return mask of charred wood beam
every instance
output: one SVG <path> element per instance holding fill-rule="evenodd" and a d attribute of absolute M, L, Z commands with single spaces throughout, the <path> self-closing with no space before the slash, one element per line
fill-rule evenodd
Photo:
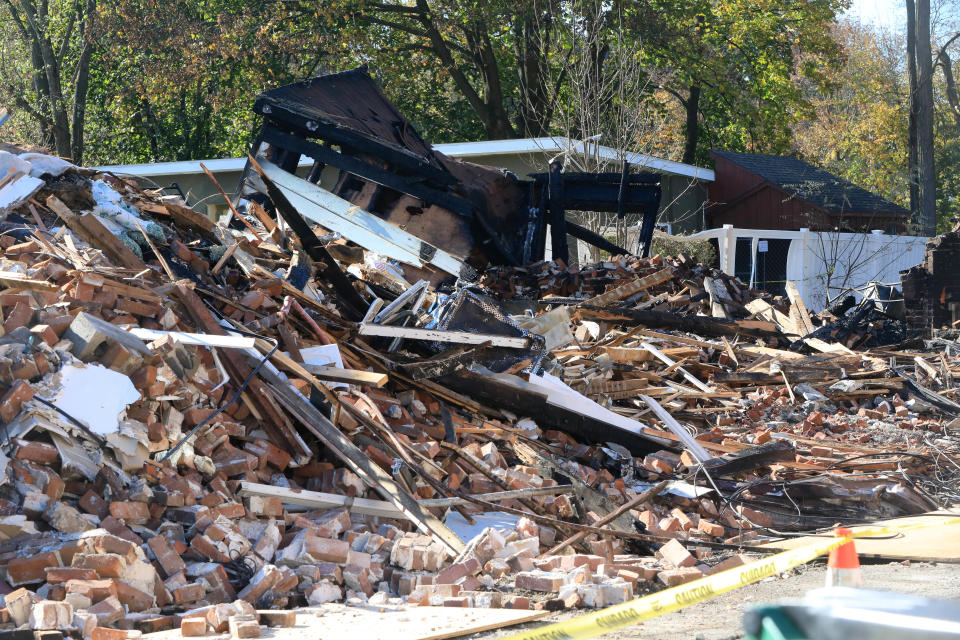
<path fill-rule="evenodd" d="M 582 305 L 578 312 L 583 319 L 604 321 L 614 323 L 686 330 L 700 335 L 719 336 L 746 335 L 758 337 L 781 337 L 781 332 L 770 322 L 723 320 L 705 316 L 685 315 L 659 311 L 602 307 L 590 305 Z"/>
<path fill-rule="evenodd" d="M 551 241 L 552 255 L 554 259 L 560 259 L 565 265 L 569 264 L 569 249 L 567 244 L 564 199 L 564 178 L 562 172 L 562 165 L 558 162 L 551 163 L 549 178 L 549 207 L 551 230 Z"/>
<path fill-rule="evenodd" d="M 447 191 L 443 191 L 429 187 L 419 182 L 419 178 L 412 179 L 336 151 L 330 148 L 281 131 L 267 125 L 262 134 L 262 139 L 278 148 L 308 156 L 319 162 L 333 166 L 361 178 L 366 179 L 388 188 L 426 201 L 449 210 L 468 219 L 474 217 L 474 205 L 468 200 L 452 195 Z"/>
<path fill-rule="evenodd" d="M 795 460 L 796 452 L 794 445 L 786 440 L 777 440 L 772 442 L 750 448 L 707 461 L 703 466 L 713 475 L 725 475 L 755 470 L 769 465 L 778 462 Z"/>
<path fill-rule="evenodd" d="M 340 296 L 346 311 L 352 320 L 361 319 L 368 304 L 354 287 L 348 276 L 339 267 L 337 263 L 313 232 L 311 228 L 284 195 L 265 174 L 257 162 L 250 156 L 249 162 L 257 172 L 266 188 L 267 192 L 277 210 L 283 217 L 297 236 L 308 255 L 318 264 L 322 275 L 334 288 Z"/>
<path fill-rule="evenodd" d="M 567 233 L 572 236 L 587 243 L 597 247 L 614 255 L 627 255 L 629 251 L 611 242 L 602 236 L 580 225 L 571 222 L 567 222 Z"/>
<path fill-rule="evenodd" d="M 303 106 L 287 101 L 281 101 L 261 97 L 255 102 L 254 111 L 271 121 L 293 128 L 313 137 L 321 138 L 332 143 L 347 146 L 356 151 L 381 158 L 392 165 L 416 172 L 441 184 L 452 185 L 457 180 L 446 171 L 435 166 L 426 159 L 407 149 L 381 141 L 375 141 L 336 124 L 300 114 L 297 109 Z"/>

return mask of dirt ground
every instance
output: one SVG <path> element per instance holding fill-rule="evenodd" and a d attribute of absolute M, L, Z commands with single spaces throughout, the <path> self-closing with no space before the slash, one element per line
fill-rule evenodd
<path fill-rule="evenodd" d="M 802 566 L 786 578 L 771 578 L 687 608 L 602 636 L 605 640 L 621 640 L 639 638 L 654 640 L 720 640 L 740 637 L 742 632 L 742 613 L 756 604 L 774 602 L 781 599 L 802 597 L 806 592 L 823 586 L 825 577 L 825 561 Z M 899 563 L 866 565 L 862 567 L 864 588 L 905 593 L 943 599 L 960 599 L 960 564 L 911 563 L 908 567 Z M 579 610 L 572 612 L 564 612 L 537 622 L 499 631 L 471 636 L 483 640 L 506 637 L 516 632 L 584 614 L 592 610 Z"/>

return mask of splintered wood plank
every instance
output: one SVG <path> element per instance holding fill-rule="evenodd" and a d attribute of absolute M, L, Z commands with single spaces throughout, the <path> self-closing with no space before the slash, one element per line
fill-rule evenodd
<path fill-rule="evenodd" d="M 643 277 L 627 283 L 605 293 L 586 300 L 584 303 L 599 306 L 606 306 L 613 302 L 627 298 L 655 285 L 668 281 L 674 276 L 671 268 L 666 268 Z"/>
<path fill-rule="evenodd" d="M 0 285 L 13 288 L 46 291 L 54 291 L 60 289 L 59 285 L 43 280 L 38 280 L 29 278 L 20 273 L 8 271 L 0 271 Z"/>
<path fill-rule="evenodd" d="M 803 331 L 803 336 L 813 332 L 813 326 L 807 309 L 795 283 L 791 281 L 786 281 L 785 288 L 787 295 L 791 302 L 791 316 L 794 320 L 797 328 Z"/>
<path fill-rule="evenodd" d="M 332 366 L 322 365 L 304 364 L 303 367 L 317 379 L 343 383 L 381 387 L 385 385 L 388 380 L 388 375 L 383 373 L 355 370 L 350 370 Z"/>
<path fill-rule="evenodd" d="M 776 323 L 784 334 L 789 335 L 799 335 L 799 330 L 791 317 L 781 312 L 762 299 L 757 298 L 749 302 L 745 307 L 749 312 L 767 321 Z"/>
<path fill-rule="evenodd" d="M 295 610 L 296 625 L 288 627 L 260 627 L 260 638 L 264 640 L 298 640 L 318 638 L 326 640 L 444 640 L 535 621 L 551 614 L 547 611 L 541 611 L 481 608 L 437 607 L 396 607 L 392 606 L 352 607 L 336 603 L 331 603 L 318 607 L 306 607 Z M 144 640 L 181 640 L 180 627 L 175 629 L 143 634 Z"/>
<path fill-rule="evenodd" d="M 112 261 L 117 265 L 138 272 L 148 269 L 147 265 L 139 258 L 105 227 L 94 214 L 89 213 L 78 216 L 56 197 L 51 195 L 46 202 L 47 206 L 57 214 L 64 221 L 68 228 L 91 246 L 99 249 Z"/>

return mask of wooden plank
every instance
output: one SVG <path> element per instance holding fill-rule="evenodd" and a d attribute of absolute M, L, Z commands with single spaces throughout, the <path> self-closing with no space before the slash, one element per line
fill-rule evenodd
<path fill-rule="evenodd" d="M 642 343 L 643 348 L 651 352 L 656 358 L 660 360 L 669 367 L 675 367 L 689 382 L 702 391 L 709 393 L 713 393 L 714 389 L 704 383 L 681 366 L 677 366 L 677 363 L 660 351 L 650 343 Z"/>
<path fill-rule="evenodd" d="M 607 292 L 586 300 L 583 304 L 589 304 L 599 306 L 606 306 L 613 302 L 627 298 L 655 285 L 668 281 L 673 278 L 673 270 L 670 268 L 666 268 L 651 274 L 634 280 Z"/>
<path fill-rule="evenodd" d="M 394 337 L 446 343 L 469 344 L 480 344 L 489 343 L 493 346 L 498 346 L 514 348 L 525 348 L 529 346 L 529 340 L 524 337 L 517 337 L 456 331 L 429 329 L 362 323 L 358 326 L 360 335 L 373 336 Z"/>
<path fill-rule="evenodd" d="M 960 563 L 960 524 L 903 531 L 899 536 L 882 539 L 857 539 L 855 543 L 858 555 L 862 558 L 890 560 L 906 560 L 924 562 Z M 877 527 L 894 527 L 921 524 L 934 524 L 960 516 L 957 511 L 937 511 L 930 514 L 878 521 L 868 525 L 850 527 L 856 532 Z M 809 537 L 797 537 L 761 545 L 761 547 L 773 551 L 781 551 L 797 548 L 814 543 L 823 538 Z"/>
<path fill-rule="evenodd" d="M 238 492 L 240 496 L 276 497 L 286 504 L 291 504 L 320 509 L 329 509 L 346 507 L 352 512 L 360 514 L 399 519 L 406 519 L 404 512 L 399 509 L 391 502 L 361 498 L 352 498 L 348 496 L 314 491 L 301 490 L 243 481 Z"/>
<path fill-rule="evenodd" d="M 538 620 L 550 615 L 549 611 L 428 606 L 415 607 L 383 605 L 375 607 L 356 607 L 335 603 L 328 603 L 321 608 L 311 607 L 296 610 L 296 625 L 291 627 L 265 626 L 260 628 L 260 640 L 312 640 L 317 637 L 326 640 L 445 640 Z M 173 629 L 143 634 L 143 640 L 183 640 L 179 625 Z M 229 637 L 222 634 L 218 638 Z"/>
<path fill-rule="evenodd" d="M 844 345 L 837 343 L 829 343 L 817 338 L 804 338 L 803 341 L 806 345 L 814 349 L 823 353 L 840 353 L 850 355 L 856 355 L 856 353 Z"/>
<path fill-rule="evenodd" d="M 463 548 L 463 542 L 437 518 L 419 505 L 413 497 L 403 491 L 386 472 L 374 462 L 339 430 L 334 424 L 286 381 L 275 376 L 270 386 L 280 404 L 296 417 L 299 422 L 312 433 L 335 455 L 339 458 L 368 485 L 399 509 L 425 533 L 429 534 L 456 556 Z M 268 370 L 264 376 L 273 377 Z"/>
<path fill-rule="evenodd" d="M 576 312 L 582 319 L 632 325 L 641 324 L 648 326 L 684 330 L 703 335 L 724 336 L 740 334 L 763 337 L 779 337 L 782 333 L 774 322 L 741 320 L 723 320 L 705 316 L 686 315 L 677 313 L 648 310 L 626 309 L 614 307 L 603 308 L 590 305 L 581 305 Z"/>
<path fill-rule="evenodd" d="M 323 365 L 303 364 L 304 369 L 320 380 L 348 383 L 348 384 L 367 385 L 378 387 L 384 386 L 389 378 L 388 374 L 365 371 L 347 369 L 331 366 Z"/>
<path fill-rule="evenodd" d="M 797 328 L 801 331 L 804 336 L 813 332 L 813 326 L 807 309 L 795 283 L 789 280 L 785 282 L 785 290 L 791 302 L 791 316 Z"/>
<path fill-rule="evenodd" d="M 54 291 L 60 288 L 57 284 L 42 280 L 31 279 L 20 273 L 9 271 L 0 271 L 0 284 L 5 286 L 14 288 L 44 291 Z"/>
<path fill-rule="evenodd" d="M 354 513 L 397 519 L 407 519 L 406 514 L 388 501 L 349 497 L 344 495 L 288 488 L 265 484 L 242 481 L 238 492 L 239 496 L 277 497 L 284 503 L 319 509 L 345 508 Z M 490 502 L 495 502 L 542 495 L 553 495 L 573 492 L 572 486 L 568 485 L 505 491 L 475 495 L 474 498 Z M 426 508 L 446 507 L 468 503 L 464 498 L 453 497 L 418 500 L 418 504 Z"/>
<path fill-rule="evenodd" d="M 90 245 L 103 251 L 106 256 L 118 266 L 139 272 L 149 269 L 146 264 L 129 249 L 100 222 L 94 214 L 89 213 L 78 216 L 55 196 L 50 195 L 46 202 L 47 206 L 58 215 L 73 232 Z"/>
<path fill-rule="evenodd" d="M 781 329 L 783 333 L 789 336 L 799 336 L 799 332 L 794 322 L 789 316 L 784 314 L 765 301 L 759 298 L 751 301 L 744 307 L 750 312 L 768 321 L 776 323 Z"/>

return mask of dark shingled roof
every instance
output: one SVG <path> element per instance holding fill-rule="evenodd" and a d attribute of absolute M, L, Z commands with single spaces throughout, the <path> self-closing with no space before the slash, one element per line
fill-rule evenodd
<path fill-rule="evenodd" d="M 718 150 L 711 150 L 715 156 L 728 160 L 804 200 L 833 212 L 887 212 L 908 215 L 908 210 L 839 177 L 796 158 L 773 155 L 744 153 Z"/>

